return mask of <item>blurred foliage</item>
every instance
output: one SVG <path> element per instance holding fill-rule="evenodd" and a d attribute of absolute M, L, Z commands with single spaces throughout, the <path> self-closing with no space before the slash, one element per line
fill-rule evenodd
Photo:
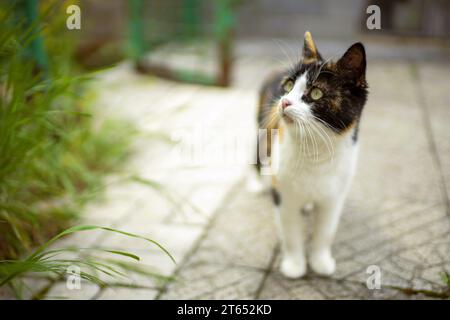
<path fill-rule="evenodd" d="M 43 18 L 40 25 L 33 24 L 28 28 L 20 13 L 19 6 L 2 3 L 0 7 L 2 26 L 0 34 L 0 258 L 17 258 L 26 251 L 73 223 L 86 199 L 85 195 L 97 190 L 103 175 L 117 169 L 126 157 L 133 134 L 133 128 L 128 124 L 113 120 L 105 121 L 101 126 L 95 126 L 89 112 L 90 101 L 84 96 L 89 80 L 87 76 L 78 74 L 72 60 L 74 42 L 63 25 L 66 15 L 61 15 L 61 1 L 44 1 L 40 7 Z M 45 72 L 37 68 L 34 60 L 30 58 L 28 46 L 40 33 L 43 37 L 50 68 Z"/>
<path fill-rule="evenodd" d="M 69 270 L 75 266 L 79 268 L 79 278 L 104 288 L 109 285 L 122 286 L 133 286 L 133 283 L 121 282 L 123 278 L 128 278 L 127 272 L 131 272 L 152 278 L 156 281 L 162 283 L 172 280 L 171 277 L 164 276 L 149 266 L 138 264 L 140 257 L 129 252 L 98 247 L 83 248 L 77 247 L 71 247 L 51 249 L 51 245 L 62 237 L 78 232 L 100 230 L 146 241 L 151 246 L 155 246 L 163 252 L 175 263 L 173 256 L 162 246 L 157 242 L 151 239 L 134 234 L 115 229 L 103 227 L 86 225 L 82 225 L 69 228 L 61 232 L 47 241 L 23 259 L 11 260 L 0 260 L 0 287 L 7 285 L 12 291 L 16 298 L 21 299 L 26 298 L 25 294 L 32 294 L 27 298 L 34 299 L 42 299 L 48 291 L 49 285 L 34 293 L 26 284 L 25 277 L 31 275 L 41 275 L 51 283 L 62 279 L 67 275 Z M 72 257 L 70 253 L 79 253 L 79 256 Z M 52 297 L 56 298 L 67 298 L 65 297 Z"/>

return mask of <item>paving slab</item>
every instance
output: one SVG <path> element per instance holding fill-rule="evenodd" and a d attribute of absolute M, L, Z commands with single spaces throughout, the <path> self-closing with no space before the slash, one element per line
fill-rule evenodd
<path fill-rule="evenodd" d="M 424 116 L 430 127 L 430 137 L 433 141 L 431 146 L 436 157 L 437 164 L 441 174 L 443 193 L 443 197 L 447 196 L 447 202 L 449 201 L 450 189 L 450 144 L 447 142 L 450 141 L 450 131 L 448 125 L 450 121 L 450 99 L 449 95 L 450 89 L 450 84 L 448 80 L 448 75 L 450 71 L 450 66 L 446 64 L 441 64 L 428 62 L 428 63 L 415 64 L 412 66 L 415 70 L 418 81 L 417 84 L 421 91 L 421 95 L 417 97 L 423 99 L 422 103 L 423 105 Z M 450 216 L 449 206 L 447 204 L 447 212 Z"/>
<path fill-rule="evenodd" d="M 271 207 L 271 200 L 264 194 L 253 194 L 245 191 L 245 183 L 240 183 L 233 191 L 224 202 L 223 207 L 219 210 L 208 231 L 198 247 L 187 259 L 175 275 L 175 281 L 170 283 L 161 294 L 160 299 L 188 299 L 192 298 L 207 299 L 250 299 L 255 297 L 272 261 L 277 242 Z"/>

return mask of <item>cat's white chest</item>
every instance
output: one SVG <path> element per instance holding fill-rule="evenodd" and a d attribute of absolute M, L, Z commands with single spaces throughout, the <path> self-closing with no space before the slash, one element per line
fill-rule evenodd
<path fill-rule="evenodd" d="M 340 194 L 345 194 L 355 170 L 357 159 L 357 145 L 354 144 L 350 136 L 345 136 L 333 141 L 332 145 L 318 145 L 318 152 L 310 152 L 313 148 L 310 144 L 308 152 L 305 146 L 289 138 L 280 147 L 280 164 L 278 174 L 278 180 L 281 188 L 291 196 L 298 197 L 300 202 L 317 202 L 324 198 L 330 198 L 339 197 Z"/>

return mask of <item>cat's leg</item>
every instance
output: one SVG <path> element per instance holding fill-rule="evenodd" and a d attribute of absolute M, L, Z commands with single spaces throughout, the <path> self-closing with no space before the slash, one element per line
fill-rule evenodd
<path fill-rule="evenodd" d="M 281 195 L 281 199 L 277 213 L 279 230 L 282 246 L 282 259 L 280 267 L 280 270 L 283 275 L 289 278 L 297 278 L 301 277 L 305 274 L 307 269 L 304 247 L 304 233 L 302 217 L 300 210 L 301 207 L 298 202 L 297 197 L 282 192 Z"/>
<path fill-rule="evenodd" d="M 323 275 L 330 275 L 335 272 L 336 264 L 331 252 L 332 245 L 338 226 L 339 220 L 342 210 L 345 197 L 339 197 L 337 198 L 327 199 L 316 204 L 316 213 L 315 226 L 313 232 L 311 247 L 311 251 L 309 255 L 309 263 L 314 272 Z"/>

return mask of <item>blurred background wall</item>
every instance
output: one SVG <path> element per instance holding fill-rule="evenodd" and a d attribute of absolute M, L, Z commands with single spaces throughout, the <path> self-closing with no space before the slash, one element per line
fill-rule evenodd
<path fill-rule="evenodd" d="M 200 37 L 212 37 L 217 27 L 215 20 L 223 3 L 231 3 L 232 7 L 235 49 L 241 53 L 275 55 L 281 54 L 272 41 L 280 39 L 285 43 L 294 43 L 298 46 L 305 31 L 310 29 L 315 39 L 319 41 L 321 50 L 324 55 L 335 55 L 351 42 L 362 41 L 368 46 L 371 58 L 427 59 L 447 59 L 450 52 L 450 1 L 442 0 L 307 0 L 218 0 L 211 1 L 200 0 L 142 0 L 140 12 L 143 18 L 142 29 L 147 51 L 153 51 L 161 44 Z M 129 33 L 129 14 L 131 1 L 117 0 L 80 0 L 83 27 L 80 33 L 79 57 L 88 65 L 106 64 L 120 60 L 126 55 L 126 44 Z M 368 30 L 366 26 L 367 13 L 366 8 L 372 4 L 378 5 L 381 10 L 381 30 Z"/>
<path fill-rule="evenodd" d="M 326 37 L 351 37 L 367 30 L 365 26 L 366 14 L 366 8 L 373 3 L 381 8 L 382 28 L 384 34 L 418 36 L 446 37 L 450 36 L 450 2 L 443 0 L 381 0 L 376 1 L 358 0 L 343 0 L 339 1 L 321 0 L 304 0 L 300 1 L 284 0 L 244 0 L 238 10 L 238 33 L 242 36 L 275 37 L 298 36 L 299 30 L 312 29 L 317 36 Z"/>

